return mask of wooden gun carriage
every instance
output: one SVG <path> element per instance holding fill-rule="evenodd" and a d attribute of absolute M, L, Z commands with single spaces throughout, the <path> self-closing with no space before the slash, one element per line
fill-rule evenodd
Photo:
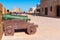
<path fill-rule="evenodd" d="M 30 35 L 33 34 L 35 34 L 36 30 L 36 27 L 39 27 L 33 23 L 28 22 L 21 20 L 4 20 L 3 23 L 4 34 L 7 36 L 12 35 L 14 35 L 15 30 L 27 30 L 25 32 Z"/>

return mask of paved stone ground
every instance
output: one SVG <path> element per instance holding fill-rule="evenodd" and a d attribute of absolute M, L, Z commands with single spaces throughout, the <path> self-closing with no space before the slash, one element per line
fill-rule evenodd
<path fill-rule="evenodd" d="M 60 19 L 52 18 L 47 17 L 35 16 L 27 15 L 30 16 L 28 17 L 32 19 L 31 20 L 32 24 L 34 22 L 36 24 L 38 24 L 39 28 L 38 26 L 36 34 L 32 35 L 28 35 L 23 32 L 13 34 L 15 35 L 13 36 L 4 36 L 4 33 L 2 39 L 3 40 L 60 40 Z"/>

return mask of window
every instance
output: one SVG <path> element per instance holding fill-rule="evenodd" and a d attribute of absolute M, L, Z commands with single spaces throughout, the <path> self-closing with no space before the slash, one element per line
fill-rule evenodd
<path fill-rule="evenodd" d="M 40 9 L 37 9 L 37 12 L 40 12 Z"/>
<path fill-rule="evenodd" d="M 48 7 L 46 7 L 45 10 L 45 15 L 48 15 Z"/>
<path fill-rule="evenodd" d="M 52 11 L 52 5 L 50 8 L 50 11 Z"/>
<path fill-rule="evenodd" d="M 42 10 L 43 12 L 43 7 Z"/>

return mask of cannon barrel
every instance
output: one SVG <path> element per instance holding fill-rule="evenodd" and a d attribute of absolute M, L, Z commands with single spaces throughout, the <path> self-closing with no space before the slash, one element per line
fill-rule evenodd
<path fill-rule="evenodd" d="M 4 19 L 2 20 L 22 20 L 26 21 L 31 20 L 27 17 L 29 16 L 17 15 L 13 15 L 7 14 L 3 14 L 2 18 Z"/>

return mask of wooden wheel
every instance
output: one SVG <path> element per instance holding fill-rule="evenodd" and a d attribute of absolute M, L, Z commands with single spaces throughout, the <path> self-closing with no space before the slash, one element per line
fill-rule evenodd
<path fill-rule="evenodd" d="M 36 27 L 35 27 L 31 25 L 32 26 L 28 26 L 27 28 L 27 32 L 29 35 L 34 34 L 35 34 L 36 30 Z"/>
<path fill-rule="evenodd" d="M 9 26 L 5 28 L 5 36 L 7 36 L 11 35 L 11 37 L 14 33 L 14 28 L 13 30 L 12 26 Z"/>

